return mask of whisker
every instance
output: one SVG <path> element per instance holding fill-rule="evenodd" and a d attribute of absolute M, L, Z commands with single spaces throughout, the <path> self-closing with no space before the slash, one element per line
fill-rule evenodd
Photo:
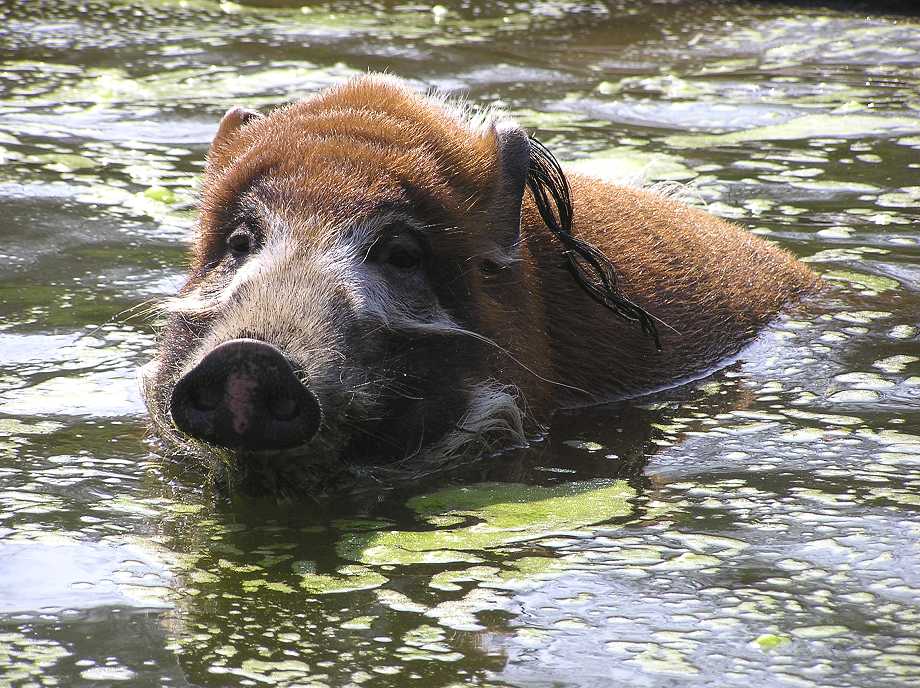
<path fill-rule="evenodd" d="M 509 351 L 490 338 L 471 330 L 452 325 L 446 325 L 435 323 L 411 323 L 411 329 L 434 332 L 440 334 L 458 334 L 465 335 L 489 345 L 502 353 L 526 371 L 538 379 L 546 383 L 580 392 L 590 397 L 591 393 L 582 388 L 546 378 L 535 371 L 517 358 Z"/>

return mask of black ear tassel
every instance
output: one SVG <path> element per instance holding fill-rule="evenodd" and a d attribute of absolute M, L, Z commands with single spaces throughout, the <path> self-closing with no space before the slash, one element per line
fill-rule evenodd
<path fill-rule="evenodd" d="M 653 319 L 645 310 L 628 300 L 617 288 L 617 277 L 614 267 L 604 254 L 594 246 L 572 235 L 573 208 L 568 182 L 558 162 L 546 147 L 535 138 L 530 137 L 530 161 L 527 182 L 543 221 L 558 240 L 563 244 L 570 272 L 579 284 L 594 300 L 608 308 L 621 318 L 638 324 L 644 334 L 652 338 L 658 352 L 662 349 L 658 331 Z"/>

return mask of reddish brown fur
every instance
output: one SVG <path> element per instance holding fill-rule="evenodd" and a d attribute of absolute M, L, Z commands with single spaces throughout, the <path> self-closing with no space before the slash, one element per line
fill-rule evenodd
<path fill-rule="evenodd" d="M 559 244 L 541 220 L 530 194 L 525 194 L 518 258 L 509 276 L 480 274 L 475 261 L 498 250 L 509 251 L 510 228 L 495 225 L 493 209 L 504 202 L 499 190 L 502 172 L 494 129 L 475 132 L 433 100 L 420 97 L 391 80 L 367 76 L 247 122 L 237 114 L 221 132 L 209 153 L 201 220 L 202 233 L 195 250 L 194 273 L 201 273 L 223 236 L 221 217 L 257 175 L 278 180 L 283 196 L 304 214 L 338 221 L 368 216 L 382 202 L 426 203 L 445 211 L 456 231 L 441 232 L 434 246 L 445 262 L 435 290 L 461 323 L 474 322 L 479 333 L 494 340 L 511 355 L 486 347 L 473 378 L 493 378 L 518 386 L 535 416 L 544 421 L 555 408 L 645 392 L 703 372 L 737 351 L 785 305 L 816 287 L 816 276 L 789 255 L 732 224 L 658 195 L 570 173 L 574 212 L 574 233 L 602 249 L 615 265 L 623 292 L 659 320 L 663 349 L 660 353 L 640 331 L 590 299 L 567 271 Z"/>
<path fill-rule="evenodd" d="M 552 369 L 557 378 L 605 397 L 611 393 L 628 395 L 659 387 L 704 371 L 721 359 L 739 350 L 783 307 L 816 287 L 818 277 L 788 254 L 740 228 L 704 212 L 648 192 L 613 185 L 579 175 L 570 175 L 575 209 L 575 234 L 602 248 L 617 267 L 623 292 L 659 319 L 663 350 L 659 353 L 635 329 L 581 294 L 566 270 L 560 268 L 552 253 L 557 252 L 531 202 L 525 204 L 524 223 L 529 271 L 539 272 L 548 339 L 555 355 Z"/>

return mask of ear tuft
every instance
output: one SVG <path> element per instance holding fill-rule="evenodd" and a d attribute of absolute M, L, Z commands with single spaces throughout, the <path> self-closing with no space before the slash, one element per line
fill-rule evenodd
<path fill-rule="evenodd" d="M 573 235 L 573 208 L 569 185 L 561 166 L 549 150 L 535 138 L 531 138 L 529 166 L 527 184 L 543 221 L 563 247 L 569 270 L 576 281 L 591 298 L 625 320 L 638 324 L 644 334 L 652 339 L 657 350 L 661 352 L 661 343 L 654 319 L 644 309 L 630 301 L 618 288 L 616 271 L 610 260 L 597 247 Z"/>

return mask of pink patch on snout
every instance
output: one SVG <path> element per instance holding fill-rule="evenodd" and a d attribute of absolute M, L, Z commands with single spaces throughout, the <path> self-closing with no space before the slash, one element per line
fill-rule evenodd
<path fill-rule="evenodd" d="M 247 374 L 232 373 L 227 377 L 225 391 L 226 408 L 229 410 L 234 431 L 241 435 L 246 433 L 251 421 L 256 401 L 254 392 L 258 386 L 257 381 Z"/>

